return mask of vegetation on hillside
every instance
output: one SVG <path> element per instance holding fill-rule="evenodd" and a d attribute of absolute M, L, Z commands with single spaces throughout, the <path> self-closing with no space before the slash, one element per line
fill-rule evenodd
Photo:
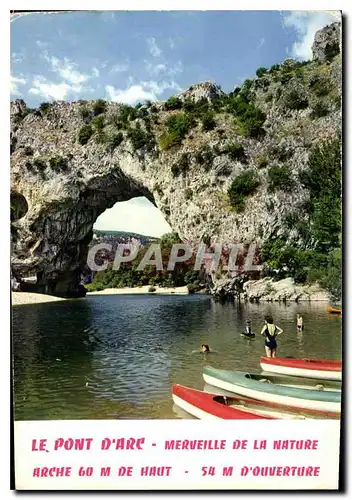
<path fill-rule="evenodd" d="M 284 231 L 262 243 L 262 261 L 269 272 L 275 268 L 278 278 L 293 276 L 298 283 L 312 283 L 316 280 L 329 291 L 334 299 L 341 297 L 341 137 L 318 139 L 305 131 L 318 130 L 325 117 L 341 106 L 340 90 L 335 83 L 333 58 L 337 56 L 340 48 L 333 46 L 328 49 L 328 61 L 286 61 L 268 68 L 261 67 L 257 69 L 255 78 L 245 80 L 241 86 L 228 93 L 222 93 L 210 99 L 203 98 L 196 100 L 189 96 L 172 96 L 162 104 L 147 102 L 131 106 L 125 104 L 111 105 L 103 100 L 80 103 L 78 114 L 80 128 L 76 133 L 76 140 L 83 146 L 94 141 L 112 155 L 120 148 L 127 146 L 139 155 L 165 155 L 172 176 L 181 180 L 195 168 L 202 173 L 209 172 L 214 166 L 214 176 L 228 177 L 227 190 L 228 209 L 243 213 L 248 198 L 260 190 L 268 194 L 267 207 L 273 207 L 275 199 L 303 188 L 310 194 L 300 213 L 294 212 L 284 215 Z M 117 276 L 113 270 L 97 274 L 94 283 L 105 282 L 159 285 L 170 280 L 174 283 L 184 283 L 186 271 L 182 268 L 170 278 L 162 272 L 156 274 L 139 272 L 129 263 Z M 35 155 L 30 145 L 23 149 L 26 169 L 40 173 L 43 177 L 52 170 L 65 173 L 69 164 L 67 159 L 56 156 L 42 158 Z M 55 114 L 55 103 L 42 103 L 37 110 L 26 108 L 13 118 L 17 125 L 31 113 L 44 120 Z M 306 167 L 301 170 L 292 167 L 296 137 L 301 139 L 302 158 L 309 157 Z M 195 193 L 188 187 L 184 192 L 186 201 L 195 200 Z M 272 119 L 272 110 L 278 111 L 276 124 Z M 241 173 L 232 179 L 237 167 Z"/>
<path fill-rule="evenodd" d="M 286 224 L 288 229 L 296 228 L 298 235 L 298 242 L 287 247 L 287 235 L 268 240 L 263 245 L 261 251 L 262 262 L 269 268 L 278 270 L 277 278 L 293 276 L 297 283 L 311 283 L 318 281 L 330 294 L 333 300 L 341 300 L 342 252 L 341 245 L 342 241 L 341 230 L 341 140 L 339 136 L 322 142 L 314 147 L 310 153 L 307 167 L 300 173 L 300 180 L 302 184 L 310 193 L 309 201 L 305 209 L 308 213 L 308 220 L 303 222 L 299 216 L 293 214 L 286 219 Z M 301 249 L 303 240 L 305 248 Z"/>
<path fill-rule="evenodd" d="M 184 262 L 176 263 L 174 270 L 167 270 L 167 265 L 169 261 L 172 244 L 182 242 L 177 234 L 172 233 L 162 236 L 159 242 L 161 250 L 161 255 L 163 266 L 163 270 L 157 270 L 156 265 L 148 265 L 142 270 L 138 270 L 138 267 L 150 247 L 149 244 L 141 248 L 136 259 L 130 262 L 122 263 L 119 270 L 106 269 L 105 271 L 97 272 L 92 283 L 85 286 L 90 291 L 98 291 L 107 288 L 138 287 L 146 285 L 165 287 L 172 287 L 187 286 L 190 292 L 196 291 L 202 286 L 204 286 L 204 271 L 194 271 L 195 256 Z M 155 261 L 155 256 L 150 258 Z"/>

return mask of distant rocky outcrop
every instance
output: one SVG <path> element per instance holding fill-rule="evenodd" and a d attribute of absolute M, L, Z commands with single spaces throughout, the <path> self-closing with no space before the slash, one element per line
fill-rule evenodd
<path fill-rule="evenodd" d="M 224 93 L 221 88 L 221 87 L 212 82 L 204 82 L 198 84 L 192 85 L 190 88 L 179 94 L 179 98 L 182 100 L 187 99 L 192 99 L 196 104 L 201 100 L 206 99 L 207 101 L 211 101 L 224 95 Z"/>
<path fill-rule="evenodd" d="M 306 207 L 310 194 L 301 184 L 300 173 L 306 166 L 311 148 L 325 139 L 335 137 L 341 126 L 341 56 L 326 47 L 334 47 L 339 32 L 337 26 L 333 25 L 317 33 L 313 48 L 314 60 L 304 63 L 291 60 L 257 72 L 258 76 L 227 94 L 211 82 L 195 85 L 167 103 L 148 103 L 135 107 L 100 101 L 88 101 L 44 103 L 37 109 L 29 109 L 21 99 L 11 103 L 11 203 L 12 270 L 14 277 L 36 275 L 38 292 L 62 296 L 79 296 L 86 292 L 80 285 L 80 273 L 86 262 L 88 245 L 92 237 L 92 228 L 98 216 L 119 201 L 125 201 L 138 196 L 145 196 L 158 207 L 171 227 L 186 242 L 258 243 L 285 234 L 288 242 L 305 245 L 295 225 L 287 223 L 297 213 L 301 222 L 310 219 Z M 234 99 L 241 96 L 240 104 Z M 321 56 L 328 50 L 328 57 Z"/>
<path fill-rule="evenodd" d="M 316 33 L 314 41 L 312 48 L 313 55 L 313 59 L 317 61 L 328 61 L 334 58 L 341 50 L 341 24 L 337 22 L 327 26 Z"/>
<path fill-rule="evenodd" d="M 251 301 L 260 302 L 258 301 L 275 302 L 293 301 L 297 302 L 306 301 L 318 301 L 329 302 L 329 295 L 317 285 L 297 285 L 292 278 L 288 278 L 277 281 L 271 278 L 266 278 L 256 281 L 247 281 L 244 285 L 242 298 Z"/>
<path fill-rule="evenodd" d="M 218 280 L 211 291 L 212 295 L 217 298 L 228 298 L 254 302 L 287 302 L 316 301 L 329 302 L 329 294 L 316 284 L 312 285 L 296 285 L 292 277 L 280 280 L 276 280 L 268 277 L 257 280 L 246 280 L 240 277 Z"/>

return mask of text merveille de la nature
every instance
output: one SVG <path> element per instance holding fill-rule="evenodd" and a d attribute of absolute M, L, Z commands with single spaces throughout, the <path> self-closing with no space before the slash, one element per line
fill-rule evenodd
<path fill-rule="evenodd" d="M 276 457 L 288 450 L 299 450 L 312 452 L 312 459 L 318 458 L 319 450 L 319 440 L 313 439 L 301 439 L 297 440 L 281 439 L 252 439 L 203 440 L 199 439 L 192 440 L 184 439 L 178 440 L 172 439 L 159 442 L 148 441 L 143 437 L 114 437 L 110 436 L 102 439 L 59 437 L 51 441 L 41 437 L 32 440 L 31 452 L 36 453 L 54 453 L 59 451 L 67 453 L 66 464 L 33 468 L 32 476 L 38 479 L 42 478 L 96 476 L 102 477 L 121 476 L 141 477 L 150 476 L 172 476 L 173 465 L 148 464 L 148 450 L 159 449 L 165 453 L 179 451 L 188 453 L 193 451 L 206 450 L 205 463 L 195 465 L 195 470 L 184 469 L 184 474 L 190 474 L 195 473 L 201 476 L 282 476 L 291 477 L 295 476 L 316 477 L 320 475 L 320 467 L 313 463 L 309 465 L 284 465 L 258 465 L 251 463 L 243 463 L 243 456 L 237 452 L 248 450 L 255 450 L 259 453 L 270 453 L 270 457 Z M 72 451 L 83 451 L 86 458 L 86 453 L 106 452 L 106 464 L 96 467 L 84 465 L 80 466 L 70 466 L 70 455 Z M 138 467 L 127 463 L 116 465 L 109 464 L 109 459 L 122 451 L 146 454 L 146 464 Z M 219 467 L 209 464 L 210 452 L 220 450 L 233 451 L 233 463 Z"/>

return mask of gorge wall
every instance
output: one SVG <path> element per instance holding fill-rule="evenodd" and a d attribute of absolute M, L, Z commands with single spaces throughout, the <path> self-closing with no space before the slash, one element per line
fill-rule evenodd
<path fill-rule="evenodd" d="M 37 110 L 29 109 L 21 99 L 11 103 L 11 197 L 12 273 L 18 278 L 29 273 L 37 275 L 37 291 L 60 296 L 79 296 L 85 293 L 79 286 L 80 271 L 85 262 L 93 225 L 99 215 L 119 201 L 125 201 L 137 196 L 145 196 L 158 207 L 171 227 L 184 241 L 214 243 L 258 243 L 283 234 L 300 246 L 301 236 L 294 226 L 288 227 L 287 220 L 294 214 L 305 221 L 309 216 L 305 208 L 309 193 L 300 182 L 300 172 L 305 169 L 311 149 L 322 140 L 335 137 L 341 127 L 341 74 L 340 25 L 336 23 L 317 33 L 313 47 L 313 61 L 301 63 L 290 59 L 269 69 L 259 68 L 256 77 L 227 95 L 213 83 L 198 84 L 164 103 L 148 103 L 131 107 L 111 102 L 89 101 L 43 103 Z"/>

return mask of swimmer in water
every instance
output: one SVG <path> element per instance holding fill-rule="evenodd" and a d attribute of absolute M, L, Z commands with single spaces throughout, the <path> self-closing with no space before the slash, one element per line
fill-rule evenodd
<path fill-rule="evenodd" d="M 210 350 L 209 345 L 205 344 L 202 344 L 201 347 L 201 352 L 205 353 L 206 352 L 210 352 Z"/>
<path fill-rule="evenodd" d="M 303 319 L 301 315 L 299 314 L 297 314 L 296 322 L 296 326 L 298 331 L 303 331 Z"/>

